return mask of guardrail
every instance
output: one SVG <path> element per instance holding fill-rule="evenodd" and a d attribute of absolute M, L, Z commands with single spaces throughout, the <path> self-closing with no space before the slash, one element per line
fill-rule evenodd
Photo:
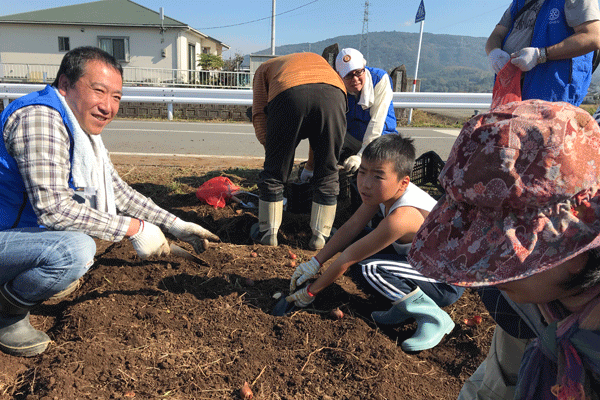
<path fill-rule="evenodd" d="M 182 103 L 209 104 L 236 105 L 252 106 L 252 90 L 228 89 L 208 89 L 186 88 L 154 87 L 134 87 L 124 86 L 122 102 L 144 102 L 167 103 L 170 120 L 172 116 L 172 105 Z M 489 109 L 492 99 L 492 93 L 458 93 L 424 92 L 394 92 L 393 99 L 394 108 L 423 108 L 456 109 Z M 0 96 L 3 100 L 5 108 L 8 104 L 10 99 L 15 99 L 31 92 L 43 89 L 46 85 L 32 84 L 22 84 L 0 83 Z"/>
<path fill-rule="evenodd" d="M 135 85 L 164 87 L 169 86 L 178 86 L 200 88 L 229 88 L 246 89 L 250 88 L 251 77 L 249 72 L 240 72 L 213 70 L 199 70 L 152 68 L 139 67 L 123 67 L 123 81 L 125 85 L 131 86 Z M 14 83 L 52 83 L 59 69 L 59 65 L 33 64 L 0 63 L 0 81 Z"/>
<path fill-rule="evenodd" d="M 491 106 L 492 98 L 492 93 L 459 93 L 437 92 L 394 92 L 393 97 L 393 102 L 394 108 L 429 108 L 452 109 L 477 109 L 482 110 L 487 109 Z"/>

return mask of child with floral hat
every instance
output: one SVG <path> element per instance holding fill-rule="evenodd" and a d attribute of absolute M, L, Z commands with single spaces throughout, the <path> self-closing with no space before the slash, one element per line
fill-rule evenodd
<path fill-rule="evenodd" d="M 447 192 L 428 216 L 415 237 L 408 258 L 412 266 L 424 275 L 451 284 L 468 287 L 493 286 L 502 291 L 538 336 L 528 345 L 521 362 L 514 399 L 597 399 L 600 381 L 600 261 L 596 253 L 600 240 L 600 128 L 594 119 L 584 110 L 563 102 L 553 103 L 537 100 L 508 103 L 472 119 L 464 126 L 438 179 Z M 531 311 L 532 305 L 544 319 L 538 324 Z"/>

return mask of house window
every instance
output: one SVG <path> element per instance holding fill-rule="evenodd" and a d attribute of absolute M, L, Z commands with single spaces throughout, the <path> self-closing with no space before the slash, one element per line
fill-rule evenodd
<path fill-rule="evenodd" d="M 210 47 L 203 47 L 202 49 L 202 53 L 205 54 L 210 54 Z"/>
<path fill-rule="evenodd" d="M 70 50 L 70 46 L 69 37 L 58 37 L 58 45 L 59 51 L 63 51 L 66 52 Z"/>
<path fill-rule="evenodd" d="M 129 37 L 99 37 L 98 39 L 99 47 L 103 50 L 114 56 L 118 61 L 129 61 Z"/>

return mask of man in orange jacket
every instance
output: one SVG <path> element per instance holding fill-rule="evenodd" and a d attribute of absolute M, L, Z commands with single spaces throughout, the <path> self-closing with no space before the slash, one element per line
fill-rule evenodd
<path fill-rule="evenodd" d="M 251 228 L 251 238 L 262 244 L 276 246 L 278 230 L 282 220 L 284 187 L 292 170 L 296 147 L 302 139 L 308 139 L 315 154 L 315 170 L 311 183 L 314 189 L 310 223 L 312 234 L 309 244 L 310 249 L 321 249 L 330 234 L 335 215 L 339 190 L 338 162 L 346 128 L 346 91 L 343 81 L 322 56 L 309 52 L 291 54 L 270 59 L 259 66 L 254 75 L 252 117 L 256 136 L 265 149 L 264 169 L 260 174 L 259 222 Z"/>

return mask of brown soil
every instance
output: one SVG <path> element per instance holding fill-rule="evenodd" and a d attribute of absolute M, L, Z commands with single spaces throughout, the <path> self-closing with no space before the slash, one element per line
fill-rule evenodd
<path fill-rule="evenodd" d="M 259 160 L 192 159 L 135 159 L 119 157 L 113 159 L 123 178 L 138 190 L 184 219 L 199 223 L 217 234 L 222 239 L 200 255 L 201 263 L 172 256 L 141 261 L 127 240 L 117 243 L 99 241 L 95 266 L 83 278 L 83 287 L 64 299 L 45 303 L 32 312 L 32 325 L 47 332 L 54 342 L 42 355 L 30 358 L 16 358 L 0 353 L 0 398 L 5 399 L 50 400 L 85 399 L 242 399 L 240 390 L 246 381 L 257 399 L 336 399 L 455 399 L 463 382 L 486 356 L 494 324 L 474 293 L 468 290 L 459 301 L 446 308 L 457 326 L 436 348 L 413 354 L 404 353 L 398 344 L 415 332 L 416 324 L 412 321 L 396 329 L 379 329 L 370 318 L 370 300 L 345 276 L 320 295 L 310 308 L 285 317 L 271 316 L 276 291 L 286 293 L 293 268 L 290 263 L 306 261 L 314 253 L 307 250 L 309 215 L 285 213 L 277 247 L 254 245 L 248 238 L 249 227 L 257 220 L 256 212 L 231 205 L 218 209 L 199 203 L 194 194 L 196 188 L 212 176 L 223 174 L 247 188 L 254 187 L 260 166 Z M 462 321 L 477 314 L 483 315 L 483 323 L 469 327 Z M 334 320 L 328 314 L 337 306 L 345 313 L 342 319 Z M 345 217 L 346 206 L 341 203 L 336 224 Z M 189 250 L 187 243 L 177 243 Z"/>

